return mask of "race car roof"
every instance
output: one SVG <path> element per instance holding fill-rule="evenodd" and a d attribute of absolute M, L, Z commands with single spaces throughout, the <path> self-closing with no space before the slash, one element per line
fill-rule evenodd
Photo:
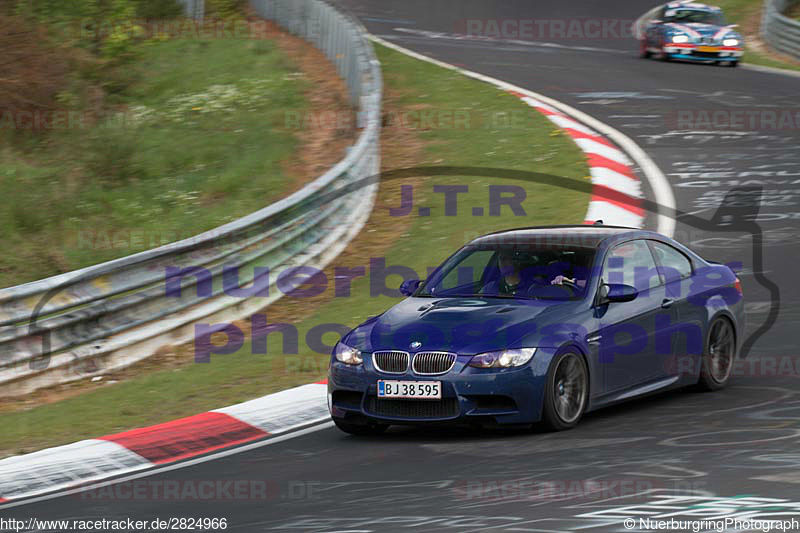
<path fill-rule="evenodd" d="M 680 2 L 672 2 L 666 5 L 669 9 L 686 8 L 702 11 L 716 12 L 721 11 L 721 8 L 717 6 L 714 6 L 701 3 L 689 1 L 684 1 Z"/>
<path fill-rule="evenodd" d="M 526 228 L 519 228 L 499 231 L 479 237 L 471 241 L 467 246 L 473 246 L 518 245 L 528 246 L 565 247 L 595 248 L 603 241 L 612 236 L 625 233 L 636 234 L 652 233 L 633 228 L 620 226 L 594 225 L 558 225 L 556 226 L 542 226 Z"/>

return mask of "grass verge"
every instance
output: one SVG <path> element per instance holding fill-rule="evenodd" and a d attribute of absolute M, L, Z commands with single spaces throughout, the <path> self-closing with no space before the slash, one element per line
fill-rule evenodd
<path fill-rule="evenodd" d="M 268 336 L 267 355 L 253 354 L 249 341 L 234 355 L 213 355 L 209 364 L 194 364 L 192 346 L 184 346 L 117 375 L 109 376 L 101 384 L 92 384 L 75 396 L 66 391 L 36 395 L 26 401 L 50 401 L 43 405 L 11 404 L 0 418 L 0 450 L 3 454 L 28 452 L 40 448 L 160 422 L 223 406 L 316 380 L 325 375 L 329 356 L 314 352 L 304 340 L 312 327 L 333 322 L 351 327 L 395 304 L 400 299 L 387 296 L 370 297 L 370 279 L 364 277 L 354 280 L 350 297 L 334 297 L 332 282 L 324 293 L 311 298 L 285 297 L 265 311 L 269 323 L 290 323 L 299 331 L 299 354 L 283 353 L 280 334 Z M 575 180 L 587 180 L 587 162 L 578 148 L 546 119 L 518 99 L 491 86 L 377 46 L 386 81 L 385 124 L 382 140 L 383 171 L 422 165 L 505 168 L 537 172 Z M 370 257 L 384 257 L 387 265 L 403 265 L 425 276 L 426 267 L 435 266 L 470 238 L 493 230 L 534 225 L 582 222 L 589 199 L 587 194 L 542 184 L 492 178 L 430 175 L 382 182 L 376 207 L 366 227 L 334 264 L 339 267 L 368 266 Z M 499 216 L 488 216 L 488 185 L 513 185 L 525 188 L 524 216 L 512 214 L 506 206 Z M 459 195 L 457 216 L 445 216 L 444 194 L 432 192 L 434 185 L 466 185 L 469 192 Z M 414 211 L 406 217 L 391 217 L 388 208 L 400 205 L 399 192 L 402 184 L 414 185 Z M 395 274 L 387 279 L 387 287 L 398 287 L 401 278 Z M 337 339 L 336 333 L 326 333 L 321 339 L 331 346 Z M 419 216 L 418 206 L 430 207 L 430 216 Z M 473 216 L 474 207 L 484 207 L 487 216 Z M 334 279 L 332 268 L 325 270 L 330 282 Z M 247 320 L 238 325 L 247 330 Z"/>

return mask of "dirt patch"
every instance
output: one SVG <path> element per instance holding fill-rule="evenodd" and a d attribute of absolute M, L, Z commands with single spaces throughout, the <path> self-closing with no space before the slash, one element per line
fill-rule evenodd
<path fill-rule="evenodd" d="M 406 180 L 395 180 L 380 183 L 375 206 L 365 227 L 343 252 L 334 261 L 335 267 L 348 267 L 363 266 L 365 257 L 381 257 L 399 235 L 406 231 L 414 221 L 412 217 L 390 217 L 388 207 L 396 207 L 402 184 L 418 185 L 425 178 L 411 178 Z M 38 405 L 56 402 L 82 393 L 154 372 L 179 368 L 194 363 L 194 347 L 192 343 L 162 349 L 155 355 L 126 369 L 105 375 L 99 381 L 83 380 L 40 390 L 20 399 L 5 399 L 0 406 L 0 412 L 13 412 L 32 408 Z M 416 132 L 400 125 L 391 125 L 389 120 L 381 133 L 381 171 L 418 166 L 424 159 L 424 143 Z M 294 298 L 286 296 L 268 308 L 269 323 L 295 323 L 310 315 L 334 297 L 334 291 L 330 289 L 321 295 L 311 298 Z M 413 106 L 402 107 L 398 102 L 400 92 L 387 85 L 384 96 L 384 115 L 388 117 L 413 110 Z M 300 158 L 296 168 L 308 168 L 325 160 L 321 153 L 318 157 Z M 249 319 L 234 323 L 249 336 L 251 331 Z M 311 143 L 323 143 L 322 139 L 330 139 L 331 132 L 321 132 Z M 324 272 L 328 279 L 334 279 L 334 265 L 330 265 Z M 212 337 L 212 342 L 224 343 L 224 338 L 217 339 Z M 336 98 L 329 95 L 324 101 L 329 102 Z M 318 144 L 320 152 L 324 151 L 325 144 Z M 313 61 L 313 57 L 309 55 L 308 61 Z"/>

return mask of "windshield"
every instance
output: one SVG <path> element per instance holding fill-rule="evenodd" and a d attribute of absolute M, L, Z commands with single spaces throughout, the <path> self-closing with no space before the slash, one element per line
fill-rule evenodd
<path fill-rule="evenodd" d="M 516 249 L 501 245 L 496 247 L 466 247 L 448 260 L 422 286 L 415 296 L 430 297 L 480 297 L 538 299 L 578 299 L 583 297 L 588 283 L 591 264 L 595 253 L 594 249 L 575 247 L 542 247 L 535 249 Z"/>
<path fill-rule="evenodd" d="M 720 12 L 713 12 L 691 9 L 674 9 L 665 11 L 664 21 L 678 23 L 700 23 L 721 26 L 725 25 L 724 18 Z"/>

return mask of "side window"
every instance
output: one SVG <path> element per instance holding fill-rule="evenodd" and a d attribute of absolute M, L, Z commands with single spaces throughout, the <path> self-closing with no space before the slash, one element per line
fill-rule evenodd
<path fill-rule="evenodd" d="M 650 249 L 644 240 L 636 240 L 617 245 L 606 256 L 603 268 L 603 279 L 605 283 L 631 285 L 639 291 L 643 291 L 654 288 L 660 285 L 660 279 Z"/>
<path fill-rule="evenodd" d="M 669 245 L 655 241 L 650 241 L 656 260 L 659 272 L 664 278 L 666 282 L 669 282 L 686 278 L 692 276 L 692 265 L 690 260 L 681 252 Z"/>

